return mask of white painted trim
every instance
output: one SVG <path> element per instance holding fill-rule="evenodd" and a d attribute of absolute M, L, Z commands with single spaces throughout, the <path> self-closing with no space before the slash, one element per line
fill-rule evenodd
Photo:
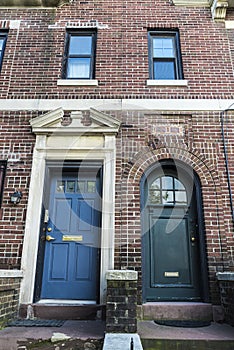
<path fill-rule="evenodd" d="M 23 273 L 22 270 L 6 270 L 2 269 L 4 270 L 0 270 L 0 278 L 21 278 L 23 277 Z"/>
<path fill-rule="evenodd" d="M 42 204 L 43 189 L 44 183 L 45 170 L 46 152 L 40 152 L 41 148 L 46 148 L 46 135 L 41 135 L 37 137 L 33 155 L 33 159 L 31 175 L 31 180 L 29 190 L 27 213 L 25 227 L 24 239 L 21 264 L 24 275 L 21 285 L 20 294 L 20 303 L 32 303 L 33 301 L 34 286 L 35 282 L 36 265 L 38 246 L 40 223 L 40 219 Z"/>
<path fill-rule="evenodd" d="M 57 81 L 57 85 L 60 86 L 98 86 L 98 80 L 94 79 L 60 79 Z"/>
<path fill-rule="evenodd" d="M 216 274 L 218 281 L 234 281 L 234 272 L 230 272 L 226 271 L 228 272 L 220 272 L 216 273 Z"/>
<path fill-rule="evenodd" d="M 209 7 L 211 5 L 211 1 L 213 0 L 172 0 L 173 4 L 176 6 L 184 6 L 188 7 L 190 6 L 205 7 Z"/>
<path fill-rule="evenodd" d="M 0 111 L 16 111 L 33 110 L 44 111 L 53 110 L 61 107 L 65 110 L 87 110 L 91 108 L 101 111 L 108 111 L 141 110 L 180 111 L 221 111 L 226 109 L 234 103 L 234 99 L 149 99 L 144 99 L 0 99 Z"/>
<path fill-rule="evenodd" d="M 234 29 L 234 21 L 232 20 L 233 21 L 229 20 L 231 21 L 225 21 L 225 25 L 226 29 Z"/>
<path fill-rule="evenodd" d="M 37 304 L 58 305 L 57 306 L 65 305 L 67 306 L 84 305 L 96 305 L 96 301 L 90 300 L 73 300 L 55 299 L 42 299 L 38 301 Z"/>
<path fill-rule="evenodd" d="M 149 86 L 171 86 L 169 87 L 174 86 L 188 86 L 188 80 L 158 80 L 150 79 L 146 81 L 146 85 Z"/>

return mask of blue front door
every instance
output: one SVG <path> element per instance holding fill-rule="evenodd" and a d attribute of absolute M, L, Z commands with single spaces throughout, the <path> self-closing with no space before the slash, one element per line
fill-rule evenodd
<path fill-rule="evenodd" d="M 71 172 L 63 174 L 56 173 L 51 177 L 50 188 L 49 218 L 45 235 L 45 248 L 41 295 L 41 299 L 64 299 L 89 300 L 96 301 L 98 296 L 99 270 L 100 223 L 101 192 L 100 189 L 100 175 L 90 170 L 80 172 L 79 175 Z"/>

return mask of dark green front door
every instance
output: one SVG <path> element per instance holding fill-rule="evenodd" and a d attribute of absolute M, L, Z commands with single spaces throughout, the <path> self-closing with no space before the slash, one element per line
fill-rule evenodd
<path fill-rule="evenodd" d="M 183 172 L 178 173 L 174 167 L 166 167 L 159 172 L 155 171 L 150 175 L 145 183 L 144 189 L 145 193 L 144 222 L 143 247 L 144 257 L 143 266 L 144 296 L 146 301 L 175 300 L 201 300 L 201 287 L 199 241 L 198 220 L 196 194 L 193 178 L 189 175 Z"/>

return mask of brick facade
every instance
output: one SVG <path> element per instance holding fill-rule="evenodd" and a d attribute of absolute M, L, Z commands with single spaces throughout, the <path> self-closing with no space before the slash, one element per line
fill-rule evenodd
<path fill-rule="evenodd" d="M 115 270 L 117 271 L 109 271 L 107 274 L 107 289 L 106 312 L 106 332 L 129 333 L 135 333 L 137 330 L 137 273 L 133 271 Z"/>
<path fill-rule="evenodd" d="M 8 275 L 6 270 L 5 274 L 1 274 L 0 279 L 0 302 L 1 306 L 0 315 L 0 319 L 1 325 L 3 325 L 7 322 L 13 318 L 17 316 L 18 312 L 19 304 L 19 297 L 20 287 L 21 277 L 17 276 L 14 277 L 9 274 Z"/>
<path fill-rule="evenodd" d="M 234 80 L 233 76 L 234 56 L 233 28 L 226 29 L 225 22 L 213 21 L 209 7 L 195 7 L 175 6 L 168 0 L 121 1 L 116 0 L 78 1 L 55 8 L 0 8 L 0 28 L 9 30 L 0 77 L 0 131 L 0 152 L 2 161 L 8 159 L 2 206 L 0 214 L 0 269 L 20 269 L 24 237 L 35 136 L 31 131 L 29 120 L 64 105 L 65 116 L 73 110 L 82 110 L 87 116 L 92 105 L 122 122 L 116 141 L 116 163 L 115 236 L 114 269 L 135 269 L 138 273 L 138 303 L 142 303 L 142 245 L 141 202 L 140 183 L 145 171 L 160 160 L 171 159 L 182 162 L 195 171 L 199 178 L 201 186 L 209 285 L 209 296 L 212 304 L 220 304 L 220 298 L 216 272 L 234 271 L 234 242 L 232 216 L 230 204 L 230 190 L 234 193 L 234 166 L 232 158 L 234 144 L 233 117 L 233 102 Z M 147 33 L 149 29 L 179 29 L 184 80 L 188 80 L 188 86 L 149 86 L 145 83 L 149 78 Z M 61 73 L 65 41 L 66 27 L 80 29 L 97 28 L 97 41 L 95 78 L 99 86 L 57 86 Z M 8 197 L 16 188 L 24 193 L 20 204 L 13 207 Z M 224 149 L 226 149 L 231 183 L 230 189 L 228 185 Z M 226 21 L 232 21 L 234 14 L 234 9 L 228 8 Z M 222 120 L 224 127 L 225 141 L 222 137 Z"/>
<path fill-rule="evenodd" d="M 219 273 L 218 272 L 217 277 L 219 281 L 221 300 L 225 316 L 225 321 L 233 326 L 234 326 L 234 274 L 232 273 Z"/>
<path fill-rule="evenodd" d="M 138 4 L 133 1 L 111 1 L 106 5 L 104 1 L 100 1 L 98 6 L 94 6 L 94 1 L 83 2 L 79 1 L 72 5 L 67 5 L 52 11 L 48 9 L 18 9 L 1 10 L 2 18 L 6 27 L 10 27 L 4 61 L 1 74 L 1 98 L 68 98 L 100 98 L 163 98 L 180 98 L 227 99 L 232 98 L 233 84 L 233 75 L 228 34 L 224 24 L 215 22 L 211 18 L 211 14 L 209 8 L 177 7 L 170 5 L 168 0 L 154 1 L 144 1 Z M 100 82 L 98 87 L 63 87 L 57 86 L 57 80 L 61 78 L 61 69 L 64 49 L 65 29 L 67 25 L 79 27 L 95 26 L 98 22 L 98 32 L 96 62 L 96 78 Z M 145 82 L 148 78 L 148 54 L 147 29 L 162 29 L 179 28 L 183 64 L 184 78 L 190 80 L 187 88 L 147 87 Z M 230 19 L 233 13 L 229 11 Z"/>

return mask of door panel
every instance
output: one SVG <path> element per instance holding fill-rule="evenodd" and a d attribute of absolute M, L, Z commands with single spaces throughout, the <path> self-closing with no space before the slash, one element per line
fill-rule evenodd
<path fill-rule="evenodd" d="M 100 184 L 100 172 L 88 170 L 87 172 L 83 171 L 79 176 L 69 173 L 61 175 L 56 173 L 51 176 L 49 213 L 50 217 L 47 228 L 42 283 L 41 294 L 40 298 L 51 299 L 66 299 L 97 300 L 98 288 L 100 229 L 101 207 Z"/>
<path fill-rule="evenodd" d="M 94 201 L 92 200 L 88 200 L 80 199 L 79 198 L 77 208 L 78 206 L 78 212 L 77 221 L 76 219 L 78 230 L 87 231 L 91 231 L 91 228 L 93 224 L 93 215 Z"/>
<path fill-rule="evenodd" d="M 49 269 L 51 273 L 50 274 L 50 281 L 57 280 L 66 281 L 68 276 L 68 260 L 69 248 L 68 244 L 54 243 L 51 245 L 50 260 L 50 264 Z"/>
<path fill-rule="evenodd" d="M 77 244 L 76 247 L 76 279 L 79 280 L 85 280 L 89 281 L 91 278 L 91 269 L 93 262 L 93 257 L 92 250 L 90 247 L 84 246 Z M 82 263 L 85 262 L 85 264 Z"/>
<path fill-rule="evenodd" d="M 151 269 L 152 273 L 151 278 L 151 282 L 152 286 L 169 286 L 178 283 L 181 285 L 191 286 L 190 256 L 189 241 L 187 226 L 187 219 L 175 219 L 159 218 L 158 221 L 155 217 L 155 223 L 153 222 L 150 230 L 151 258 Z M 168 220 L 172 221 L 171 226 L 175 221 L 174 229 L 167 232 Z"/>
<path fill-rule="evenodd" d="M 54 231 L 58 231 L 59 230 L 63 232 L 68 232 L 70 231 L 71 217 L 71 211 L 72 203 L 71 199 L 61 198 L 55 198 L 55 207 L 54 226 Z M 61 214 L 62 212 L 62 216 Z"/>
<path fill-rule="evenodd" d="M 180 172 L 179 177 L 175 167 L 171 166 L 151 173 L 144 185 L 144 193 L 145 203 L 144 216 L 143 220 L 144 224 L 143 229 L 145 233 L 142 238 L 143 250 L 144 299 L 149 301 L 166 300 L 201 300 L 200 259 L 197 206 L 196 193 L 193 178 L 188 175 L 184 172 Z"/>

